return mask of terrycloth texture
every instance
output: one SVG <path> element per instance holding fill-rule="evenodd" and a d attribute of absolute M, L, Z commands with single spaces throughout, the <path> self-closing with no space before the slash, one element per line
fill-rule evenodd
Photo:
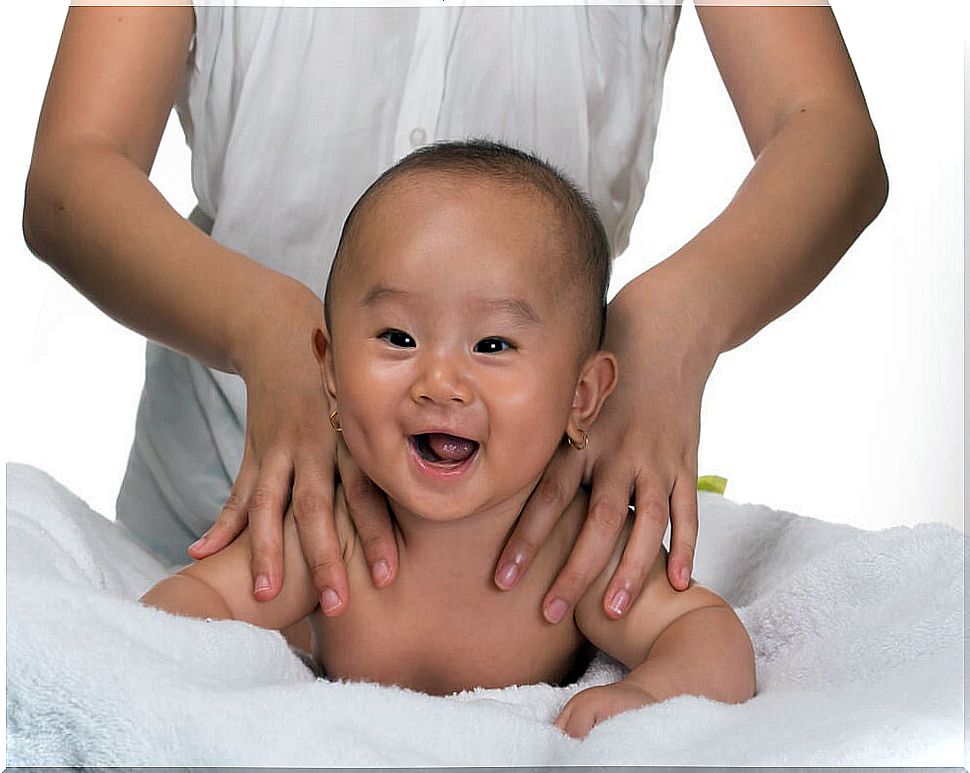
<path fill-rule="evenodd" d="M 179 618 L 141 607 L 133 600 L 163 575 L 163 567 L 128 538 L 120 527 L 102 518 L 46 474 L 24 465 L 8 465 L 7 763 L 11 765 L 170 765 L 355 766 L 632 764 L 667 765 L 963 765 L 963 534 L 938 524 L 867 532 L 701 494 L 696 579 L 723 594 L 738 609 L 756 645 L 759 695 L 745 705 L 729 706 L 687 696 L 618 716 L 594 729 L 583 743 L 564 736 L 550 722 L 573 691 L 618 677 L 617 666 L 600 657 L 579 684 L 564 689 L 542 685 L 470 692 L 444 699 L 370 684 L 344 684 L 315 679 L 277 634 L 234 622 L 209 623 Z"/>

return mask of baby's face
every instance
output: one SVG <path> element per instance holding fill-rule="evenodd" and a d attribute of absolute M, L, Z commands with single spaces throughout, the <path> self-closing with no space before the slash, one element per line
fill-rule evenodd
<path fill-rule="evenodd" d="M 362 215 L 331 299 L 332 344 L 324 368 L 329 389 L 336 399 L 345 442 L 362 470 L 395 502 L 426 518 L 443 521 L 483 512 L 512 498 L 527 496 L 562 439 L 569 417 L 582 359 L 574 314 L 576 291 L 569 286 L 556 237 L 542 223 L 554 222 L 551 207 L 539 196 L 486 181 L 461 181 L 422 171 L 392 184 Z"/>

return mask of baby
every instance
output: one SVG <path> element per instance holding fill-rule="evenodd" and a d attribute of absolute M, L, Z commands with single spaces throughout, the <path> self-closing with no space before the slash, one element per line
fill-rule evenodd
<path fill-rule="evenodd" d="M 399 554 L 399 576 L 390 588 L 375 590 L 345 501 L 337 496 L 337 531 L 348 570 L 352 601 L 340 617 L 323 616 L 310 570 L 304 560 L 291 510 L 284 522 L 285 581 L 280 595 L 264 603 L 253 598 L 248 532 L 243 532 L 229 547 L 158 583 L 142 601 L 177 614 L 244 621 L 269 629 L 291 629 L 309 616 L 313 655 L 329 678 L 373 681 L 443 695 L 480 686 L 492 688 L 543 681 L 563 685 L 579 676 L 598 647 L 631 669 L 621 682 L 580 691 L 565 704 L 554 724 L 576 738 L 612 715 L 684 693 L 737 703 L 753 696 L 755 679 L 752 645 L 736 614 L 719 596 L 695 584 L 680 593 L 669 587 L 662 547 L 641 595 L 622 619 L 610 619 L 600 602 L 619 559 L 631 524 L 607 565 L 568 619 L 550 625 L 540 613 L 541 599 L 564 563 L 586 515 L 587 496 L 580 492 L 547 539 L 515 593 L 499 591 L 492 582 L 499 552 L 548 462 L 562 442 L 583 454 L 589 442 L 587 432 L 617 380 L 617 362 L 601 347 L 610 264 L 606 234 L 590 202 L 554 170 L 534 157 L 495 142 L 473 141 L 432 145 L 413 153 L 383 174 L 358 200 L 344 226 L 325 296 L 326 331 L 318 330 L 313 344 L 333 413 L 327 432 L 338 431 L 361 470 L 385 493 L 393 519 Z"/>

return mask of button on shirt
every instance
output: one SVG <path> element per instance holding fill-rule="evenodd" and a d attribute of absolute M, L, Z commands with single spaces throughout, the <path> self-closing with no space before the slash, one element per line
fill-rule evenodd
<path fill-rule="evenodd" d="M 529 150 L 555 165 L 591 197 L 604 223 L 615 255 L 623 251 L 643 196 L 652 157 L 664 73 L 679 12 L 678 5 L 583 6 L 294 8 L 197 7 L 191 54 L 176 105 L 192 154 L 192 182 L 199 204 L 190 219 L 222 243 L 305 283 L 321 296 L 344 218 L 356 199 L 381 172 L 417 147 L 439 140 L 486 137 Z M 241 463 L 245 429 L 245 387 L 240 378 L 213 371 L 150 342 L 146 354 L 146 376 L 127 473 L 118 500 L 118 517 L 148 546 L 173 562 L 185 561 L 185 549 L 218 515 Z"/>
<path fill-rule="evenodd" d="M 423 145 L 426 141 L 427 135 L 424 129 L 420 128 L 414 128 L 409 135 L 411 147 L 417 148 Z"/>

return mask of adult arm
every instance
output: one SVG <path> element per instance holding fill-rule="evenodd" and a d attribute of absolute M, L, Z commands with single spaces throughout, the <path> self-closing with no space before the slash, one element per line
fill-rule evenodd
<path fill-rule="evenodd" d="M 544 615 L 554 623 L 569 613 L 608 560 L 632 498 L 638 515 L 626 551 L 602 597 L 603 610 L 613 618 L 623 615 L 638 596 L 669 520 L 673 529 L 667 573 L 673 588 L 687 588 L 697 531 L 696 477 L 701 396 L 718 355 L 740 344 L 803 299 L 824 277 L 884 205 L 889 188 L 875 129 L 835 19 L 828 7 L 698 7 L 698 16 L 756 162 L 724 211 L 680 250 L 626 285 L 609 305 L 606 345 L 619 359 L 621 380 L 590 433 L 590 448 L 584 455 L 564 448 L 551 463 L 497 564 L 496 583 L 509 588 L 521 575 L 582 479 L 592 484 L 589 515 L 572 553 L 543 602 Z"/>
<path fill-rule="evenodd" d="M 25 197 L 24 232 L 29 248 L 110 316 L 133 330 L 219 370 L 238 372 L 240 356 L 233 347 L 244 338 L 238 330 L 250 322 L 238 299 L 262 297 L 261 282 L 280 282 L 272 271 L 216 243 L 179 215 L 147 179 L 186 64 L 194 20 L 192 8 L 74 8 L 69 10 L 39 120 Z"/>
<path fill-rule="evenodd" d="M 193 553 L 200 558 L 228 544 L 248 521 L 252 525 L 253 575 L 260 599 L 271 599 L 283 585 L 281 516 L 291 498 L 318 590 L 335 589 L 340 603 L 327 611 L 340 612 L 348 599 L 346 573 L 339 555 L 333 517 L 333 471 L 337 450 L 329 428 L 319 371 L 312 354 L 312 335 L 323 319 L 321 301 L 304 285 L 214 241 L 179 215 L 147 178 L 184 71 L 194 24 L 194 11 L 189 7 L 75 8 L 69 10 L 39 121 L 26 190 L 23 228 L 29 248 L 110 316 L 131 329 L 214 368 L 243 376 L 248 395 L 246 444 L 242 467 L 219 521 Z M 358 521 L 358 529 L 368 535 L 369 558 L 386 558 L 392 579 L 396 554 L 389 529 Z"/>

